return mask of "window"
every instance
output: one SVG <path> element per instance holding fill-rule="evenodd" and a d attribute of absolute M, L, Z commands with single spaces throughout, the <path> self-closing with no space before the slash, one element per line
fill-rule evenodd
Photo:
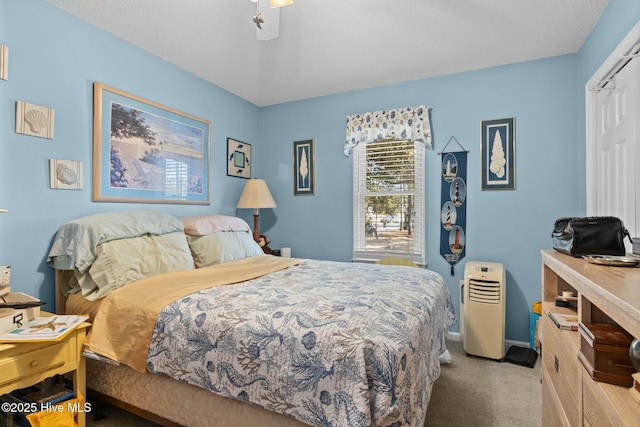
<path fill-rule="evenodd" d="M 178 198 L 186 198 L 188 194 L 188 163 L 177 161 L 173 159 L 165 159 L 165 197 Z"/>
<path fill-rule="evenodd" d="M 394 256 L 406 258 L 418 264 L 425 264 L 424 253 L 424 237 L 425 233 L 424 214 L 424 161 L 425 143 L 402 140 L 377 140 L 367 144 L 359 144 L 354 150 L 354 168 L 353 191 L 354 207 L 353 256 L 356 261 L 374 261 L 385 257 Z"/>

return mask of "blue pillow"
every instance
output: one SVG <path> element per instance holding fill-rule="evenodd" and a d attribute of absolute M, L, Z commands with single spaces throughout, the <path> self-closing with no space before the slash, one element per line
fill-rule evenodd
<path fill-rule="evenodd" d="M 203 236 L 193 236 L 187 235 L 187 239 L 196 267 L 200 268 L 212 265 L 264 254 L 262 248 L 255 242 L 251 233 L 240 231 L 242 232 L 219 232 L 210 234 Z"/>
<path fill-rule="evenodd" d="M 147 234 L 152 235 L 159 235 L 184 230 L 183 223 L 171 215 L 157 211 L 118 211 L 91 215 L 73 220 L 61 226 L 58 230 L 47 259 L 48 265 L 59 270 L 74 270 L 79 273 L 85 273 L 95 260 L 98 245 L 112 240 L 135 237 Z"/>

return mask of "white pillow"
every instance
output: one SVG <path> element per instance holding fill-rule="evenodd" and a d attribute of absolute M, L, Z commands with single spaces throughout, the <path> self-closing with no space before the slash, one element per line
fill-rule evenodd
<path fill-rule="evenodd" d="M 248 224 L 242 219 L 237 217 L 222 215 L 202 215 L 200 216 L 196 216 L 181 218 L 180 220 L 184 225 L 184 231 L 186 235 L 202 236 L 218 232 L 240 231 L 251 232 Z"/>

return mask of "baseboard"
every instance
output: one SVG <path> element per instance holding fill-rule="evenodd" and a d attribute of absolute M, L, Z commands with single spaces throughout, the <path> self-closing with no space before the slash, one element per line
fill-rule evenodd
<path fill-rule="evenodd" d="M 459 332 L 448 332 L 447 340 L 460 342 L 461 341 L 461 337 Z"/>
<path fill-rule="evenodd" d="M 516 346 L 520 347 L 529 348 L 531 343 L 527 342 L 509 340 L 505 340 L 505 348 L 507 349 L 512 346 Z M 459 332 L 448 332 L 448 340 L 453 341 L 460 342 L 461 340 L 461 336 Z"/>

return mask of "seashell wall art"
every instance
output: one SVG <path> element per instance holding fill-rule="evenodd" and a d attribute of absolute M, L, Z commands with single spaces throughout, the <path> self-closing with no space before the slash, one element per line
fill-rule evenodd
<path fill-rule="evenodd" d="M 29 103 L 22 101 L 16 101 L 16 133 L 51 139 L 54 139 L 54 123 L 55 113 L 54 109 Z"/>
<path fill-rule="evenodd" d="M 3 80 L 8 80 L 8 66 L 9 50 L 8 46 L 0 45 L 0 79 Z"/>
<path fill-rule="evenodd" d="M 82 170 L 83 170 L 81 161 L 70 160 L 50 159 L 50 189 L 83 189 Z"/>

